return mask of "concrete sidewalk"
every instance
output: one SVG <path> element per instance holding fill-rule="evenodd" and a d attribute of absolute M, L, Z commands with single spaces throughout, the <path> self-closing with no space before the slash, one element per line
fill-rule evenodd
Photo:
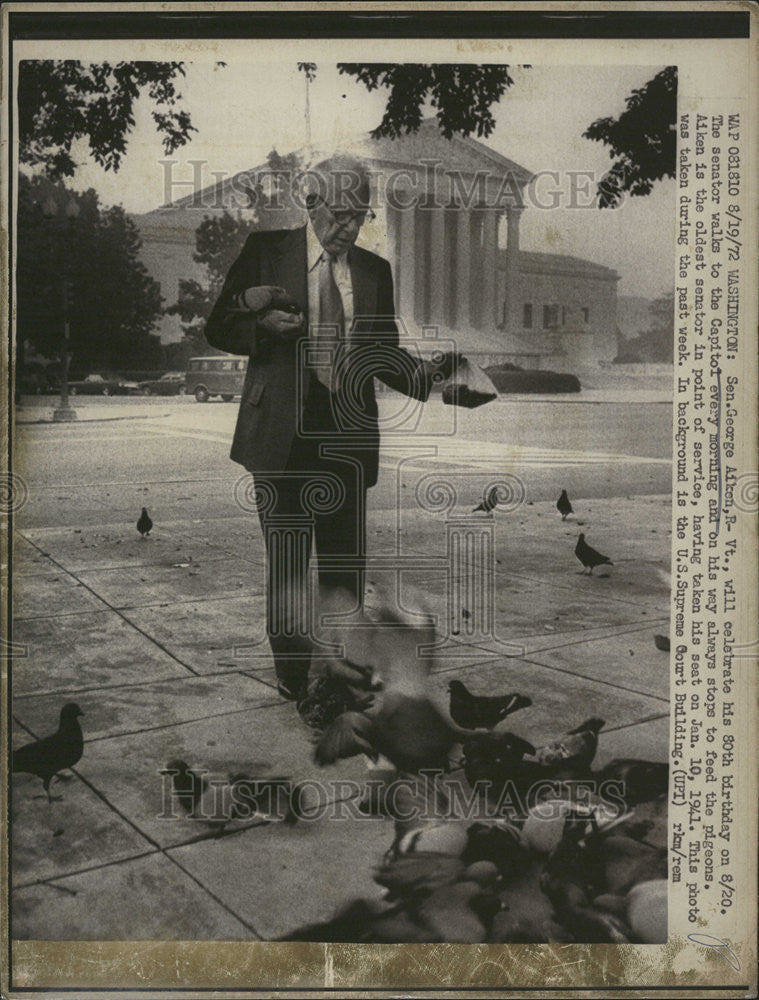
<path fill-rule="evenodd" d="M 162 818 L 160 767 L 177 757 L 213 772 L 331 778 L 365 775 L 363 757 L 324 771 L 313 764 L 311 736 L 292 704 L 280 700 L 264 637 L 264 562 L 258 521 L 230 503 L 208 518 L 210 483 L 192 485 L 198 496 L 185 518 L 157 524 L 148 540 L 138 538 L 130 511 L 117 523 L 87 523 L 80 527 L 33 527 L 51 521 L 22 514 L 14 540 L 14 642 L 24 645 L 13 660 L 13 746 L 54 731 L 62 704 L 75 700 L 84 711 L 85 751 L 72 780 L 52 786 L 63 799 L 47 804 L 38 778 L 15 774 L 12 783 L 12 937 L 48 939 L 273 939 L 304 923 L 328 918 L 349 899 L 381 897 L 372 872 L 394 835 L 388 819 L 289 825 L 261 822 L 218 838 L 198 820 Z M 445 515 L 403 510 L 400 552 L 410 560 L 400 585 L 410 604 L 421 591 L 449 638 L 433 679 L 442 698 L 452 677 L 459 677 L 477 693 L 516 691 L 531 696 L 534 705 L 509 718 L 508 728 L 538 745 L 595 714 L 605 719 L 597 762 L 624 755 L 664 761 L 667 755 L 669 659 L 654 647 L 653 634 L 669 632 L 670 497 L 661 495 L 608 500 L 572 498 L 577 514 L 562 523 L 552 503 L 536 503 L 472 523 L 493 524 L 496 561 L 493 628 L 477 613 L 461 616 L 466 589 L 459 574 L 453 599 L 446 567 Z M 579 530 L 616 564 L 607 572 L 582 577 L 573 551 Z M 390 554 L 396 545 L 389 510 L 369 510 L 369 553 Z M 169 511 L 180 484 L 151 488 L 151 502 Z M 382 580 L 369 568 L 369 601 Z"/>

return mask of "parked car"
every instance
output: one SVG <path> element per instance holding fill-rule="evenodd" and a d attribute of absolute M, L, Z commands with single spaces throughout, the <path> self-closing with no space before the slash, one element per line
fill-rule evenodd
<path fill-rule="evenodd" d="M 157 379 L 143 381 L 138 383 L 138 389 L 148 395 L 169 395 L 184 394 L 185 390 L 185 374 L 182 372 L 174 372 L 170 371 L 165 373 Z"/>
<path fill-rule="evenodd" d="M 17 389 L 20 394 L 25 395 L 36 395 L 49 393 L 53 391 L 53 384 L 47 374 L 41 371 L 31 370 L 19 372 L 17 378 Z"/>
<path fill-rule="evenodd" d="M 125 395 L 130 392 L 130 388 L 137 389 L 137 383 L 129 383 L 115 376 L 107 376 L 97 373 L 93 373 L 80 380 L 69 380 L 69 394 L 74 395 L 80 394 L 109 395 Z"/>
<path fill-rule="evenodd" d="M 186 394 L 193 394 L 198 402 L 205 402 L 212 396 L 220 395 L 223 401 L 232 401 L 234 397 L 242 392 L 247 366 L 247 358 L 235 356 L 211 356 L 191 358 L 188 363 L 188 368 L 185 378 Z"/>

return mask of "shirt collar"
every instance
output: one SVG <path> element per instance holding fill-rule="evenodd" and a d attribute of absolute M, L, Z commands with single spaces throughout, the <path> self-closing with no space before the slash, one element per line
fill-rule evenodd
<path fill-rule="evenodd" d="M 311 272 L 317 266 L 325 252 L 313 229 L 309 223 L 306 230 L 308 271 Z M 347 250 L 346 253 L 340 256 L 334 259 L 341 264 L 345 264 L 347 260 Z"/>

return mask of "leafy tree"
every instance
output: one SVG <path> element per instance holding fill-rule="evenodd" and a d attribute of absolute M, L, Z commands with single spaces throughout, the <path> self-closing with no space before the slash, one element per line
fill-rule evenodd
<path fill-rule="evenodd" d="M 134 122 L 134 104 L 145 90 L 153 104 L 152 117 L 167 155 L 187 143 L 192 127 L 190 113 L 176 106 L 181 96 L 176 90 L 176 78 L 184 76 L 184 63 L 143 61 L 93 64 L 85 65 L 77 60 L 22 60 L 19 65 L 18 102 L 19 154 L 21 164 L 41 167 L 52 178 L 72 176 L 77 165 L 70 153 L 75 140 L 88 139 L 90 156 L 106 170 L 118 171 Z"/>
<path fill-rule="evenodd" d="M 375 138 L 390 137 L 416 132 L 422 123 L 427 100 L 436 110 L 436 117 L 442 134 L 447 138 L 454 135 L 488 137 L 496 125 L 491 109 L 514 82 L 507 65 L 338 63 L 339 72 L 353 77 L 371 92 L 381 87 L 389 90 L 382 121 L 371 133 Z M 672 65 L 660 72 L 642 87 L 633 91 L 626 100 L 626 109 L 618 118 L 608 117 L 595 120 L 582 135 L 586 138 L 606 143 L 616 161 L 597 187 L 597 204 L 602 208 L 618 206 L 625 191 L 635 196 L 648 194 L 656 180 L 675 176 L 677 68 Z M 314 63 L 299 63 L 298 68 L 312 81 L 318 68 Z"/>
<path fill-rule="evenodd" d="M 19 181 L 17 285 L 18 289 L 17 329 L 19 342 L 27 341 L 46 357 L 58 356 L 63 346 L 64 313 L 68 317 L 73 365 L 79 370 L 100 369 L 147 368 L 162 364 L 163 354 L 159 338 L 151 332 L 162 312 L 160 288 L 139 260 L 140 240 L 136 227 L 120 206 L 102 210 L 93 189 L 77 195 L 61 183 L 38 177 L 31 180 L 21 175 Z M 57 214 L 47 218 L 42 206 L 48 204 Z M 79 211 L 74 219 L 66 215 L 72 205 Z"/>
<path fill-rule="evenodd" d="M 583 134 L 584 138 L 602 142 L 609 147 L 611 157 L 616 158 L 609 171 L 597 186 L 597 199 L 600 209 L 619 205 L 624 191 L 636 196 L 649 194 L 655 181 L 668 177 L 674 177 L 676 166 L 676 121 L 677 67 L 671 65 L 660 72 L 642 87 L 634 90 L 626 99 L 626 109 L 618 118 L 608 117 L 596 119 Z"/>
<path fill-rule="evenodd" d="M 180 279 L 178 302 L 168 307 L 166 313 L 180 316 L 184 335 L 195 354 L 209 353 L 209 349 L 204 336 L 205 323 L 222 288 L 227 272 L 238 255 L 251 229 L 250 223 L 234 217 L 226 209 L 223 214 L 205 217 L 196 230 L 196 248 L 192 259 L 205 267 L 205 281 L 202 283 L 194 279 Z"/>
<path fill-rule="evenodd" d="M 653 301 L 650 310 L 653 325 L 647 330 L 640 333 L 635 337 L 620 342 L 616 363 L 653 362 L 673 362 L 674 352 L 674 293 L 670 292 Z"/>
<path fill-rule="evenodd" d="M 193 355 L 210 351 L 204 336 L 205 323 L 221 291 L 227 272 L 238 255 L 247 237 L 252 231 L 291 228 L 303 222 L 303 213 L 291 196 L 290 181 L 302 165 L 297 153 L 282 155 L 273 149 L 267 156 L 267 169 L 252 179 L 248 188 L 248 205 L 255 210 L 255 218 L 234 217 L 227 209 L 221 214 L 205 217 L 196 230 L 196 246 L 192 259 L 205 268 L 205 280 L 185 279 L 179 282 L 179 300 L 166 310 L 168 314 L 180 316 L 184 335 Z"/>
<path fill-rule="evenodd" d="M 491 109 L 514 82 L 508 65 L 434 64 L 384 64 L 338 63 L 339 73 L 356 77 L 370 92 L 382 86 L 390 91 L 382 121 L 371 133 L 374 138 L 388 137 L 397 139 L 401 134 L 416 132 L 422 123 L 427 97 L 434 108 L 441 132 L 448 139 L 454 135 L 488 137 L 496 125 Z M 312 75 L 316 67 L 312 64 L 302 64 L 311 66 Z"/>

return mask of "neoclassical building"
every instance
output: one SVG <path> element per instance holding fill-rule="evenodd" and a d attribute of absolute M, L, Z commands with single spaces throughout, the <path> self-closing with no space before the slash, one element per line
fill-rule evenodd
<path fill-rule="evenodd" d="M 464 351 L 486 363 L 508 361 L 525 367 L 567 370 L 613 359 L 617 351 L 616 314 L 618 273 L 608 267 L 570 256 L 522 250 L 519 225 L 526 204 L 525 193 L 532 177 L 529 171 L 473 138 L 443 138 L 435 121 L 426 121 L 415 135 L 376 140 L 367 135 L 341 147 L 365 160 L 371 172 L 378 217 L 364 226 L 359 242 L 387 257 L 393 267 L 397 311 L 410 337 L 453 337 Z M 167 306 L 176 301 L 180 279 L 204 276 L 192 259 L 196 229 L 204 217 L 228 211 L 254 229 L 291 227 L 306 219 L 291 186 L 280 179 L 280 209 L 260 212 L 250 208 L 246 192 L 271 171 L 265 164 L 206 185 L 201 182 L 194 191 L 136 219 L 143 241 L 142 259 L 160 285 Z M 177 317 L 166 316 L 160 333 L 166 342 L 182 335 Z M 329 150 L 298 151 L 302 163 L 318 162 Z"/>

